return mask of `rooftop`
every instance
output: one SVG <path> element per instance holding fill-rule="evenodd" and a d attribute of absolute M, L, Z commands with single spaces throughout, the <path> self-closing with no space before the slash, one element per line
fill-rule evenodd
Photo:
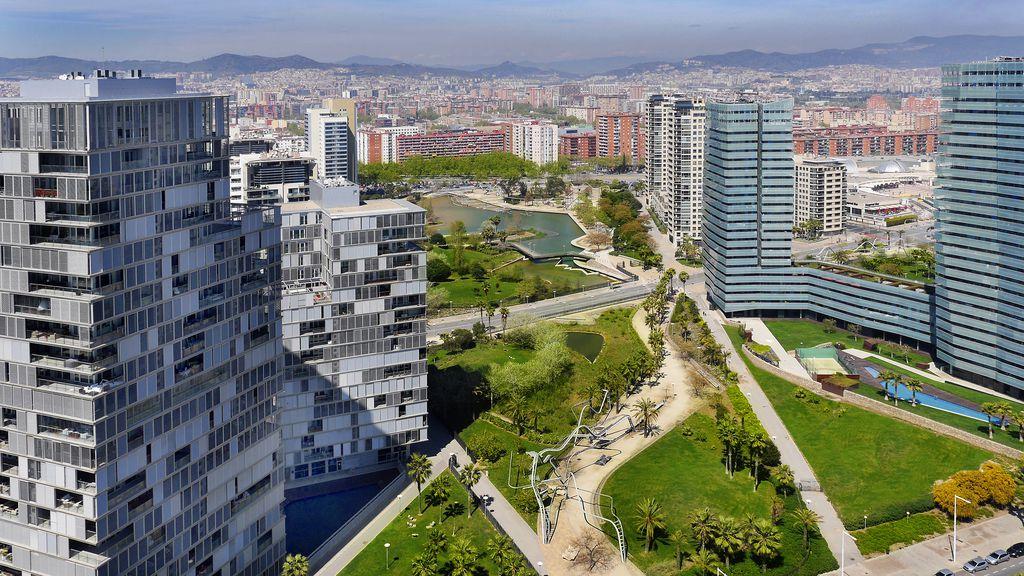
<path fill-rule="evenodd" d="M 120 76 L 114 71 L 95 70 L 94 76 L 88 77 L 79 72 L 64 74 L 55 79 L 27 80 L 20 82 L 20 97 L 0 99 L 5 102 L 79 102 L 158 98 L 185 98 L 208 95 L 192 93 L 178 93 L 175 78 L 156 78 L 144 76 L 141 70 L 132 70 L 128 74 Z"/>

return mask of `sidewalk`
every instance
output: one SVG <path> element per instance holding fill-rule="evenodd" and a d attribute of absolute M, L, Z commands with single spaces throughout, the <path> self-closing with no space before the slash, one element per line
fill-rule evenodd
<path fill-rule="evenodd" d="M 901 549 L 891 553 L 866 560 L 854 566 L 846 565 L 846 576 L 919 576 L 923 574 L 933 574 L 941 568 L 947 568 L 957 573 L 965 562 L 977 556 L 984 556 L 999 548 L 1005 549 L 1017 542 L 1024 540 L 1024 531 L 1021 520 L 1007 513 L 958 530 L 957 563 L 952 563 L 950 546 L 952 534 L 945 534 Z M 839 570 L 828 573 L 837 576 Z"/>
<path fill-rule="evenodd" d="M 315 576 L 336 576 L 397 517 L 417 496 L 416 483 L 410 483 L 391 503 L 348 542 L 321 568 L 315 572 Z M 491 509 L 496 521 L 504 531 L 526 555 L 529 562 L 541 576 L 547 574 L 543 570 L 543 557 L 538 537 L 484 474 L 474 490 L 474 494 L 488 494 L 494 498 Z M 442 424 L 435 421 L 431 428 L 432 444 L 435 452 L 431 457 L 431 481 L 448 468 L 448 460 L 454 453 L 460 466 L 472 460 Z"/>
<path fill-rule="evenodd" d="M 840 560 L 844 527 L 835 509 L 825 495 L 818 487 L 816 476 L 766 396 L 758 385 L 742 360 L 735 352 L 730 339 L 724 330 L 720 314 L 711 312 L 703 295 L 703 284 L 688 285 L 688 295 L 697 303 L 701 313 L 716 340 L 728 351 L 728 366 L 739 375 L 739 389 L 747 396 L 752 408 L 765 430 L 779 449 L 781 461 L 792 469 L 796 482 L 807 507 L 818 514 L 823 519 L 818 526 L 836 560 Z M 860 562 L 864 559 L 855 546 L 851 544 L 845 547 L 847 565 Z"/>

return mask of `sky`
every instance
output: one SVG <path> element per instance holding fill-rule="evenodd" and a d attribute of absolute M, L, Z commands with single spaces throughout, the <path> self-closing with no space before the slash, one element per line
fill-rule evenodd
<path fill-rule="evenodd" d="M 894 42 L 921 35 L 938 36 L 961 34 L 1024 35 L 1024 13 L 1019 0 L 525 0 L 133 0 L 0 0 L 0 57 L 68 56 L 91 59 L 158 59 L 192 61 L 225 52 L 278 56 L 299 54 L 330 63 L 359 53 L 431 65 L 493 64 L 507 60 L 542 62 L 615 56 L 666 60 L 745 49 L 798 53 L 827 48 L 850 48 L 874 42 Z"/>

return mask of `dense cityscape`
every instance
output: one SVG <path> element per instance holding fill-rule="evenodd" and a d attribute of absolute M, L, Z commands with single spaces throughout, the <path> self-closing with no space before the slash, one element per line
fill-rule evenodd
<path fill-rule="evenodd" d="M 32 51 L 0 59 L 0 576 L 267 576 L 894 575 L 1024 574 L 1024 153 L 1024 36 L 948 35 L 788 52 L 750 50 L 738 34 L 731 52 L 673 57 L 512 58 L 484 66 L 485 56 L 323 59 L 222 54 L 189 61 L 151 59 L 174 52 L 52 56 L 65 41 L 40 29 Z"/>

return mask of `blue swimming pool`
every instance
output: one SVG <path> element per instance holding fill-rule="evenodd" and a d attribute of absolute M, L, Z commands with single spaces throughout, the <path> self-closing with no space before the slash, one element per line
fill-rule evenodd
<path fill-rule="evenodd" d="M 940 410 L 964 416 L 984 422 L 988 422 L 988 418 L 984 413 L 919 391 L 916 395 L 916 399 L 919 404 Z M 903 385 L 899 385 L 896 394 L 899 399 L 904 401 L 911 402 L 912 392 Z M 882 372 L 872 367 L 863 368 L 873 377 L 878 378 Z M 892 385 L 889 384 L 890 395 L 892 392 Z M 997 419 L 994 423 L 998 423 Z"/>
<path fill-rule="evenodd" d="M 285 507 L 286 521 L 286 546 L 289 553 L 300 553 L 307 556 L 319 546 L 379 492 L 381 488 L 376 484 L 371 484 L 306 498 L 286 503 Z"/>

